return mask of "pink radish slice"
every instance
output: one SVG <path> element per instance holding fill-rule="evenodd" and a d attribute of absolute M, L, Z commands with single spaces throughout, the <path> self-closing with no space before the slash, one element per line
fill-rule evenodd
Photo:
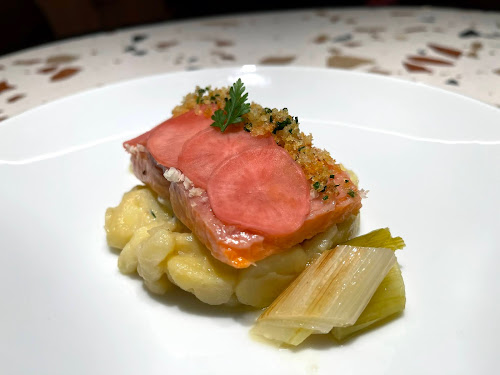
<path fill-rule="evenodd" d="M 214 172 L 208 182 L 207 192 L 214 214 L 224 223 L 236 226 L 244 230 L 252 231 L 263 235 L 280 237 L 293 233 L 301 227 L 310 209 L 310 187 L 302 170 L 286 151 L 278 146 L 268 146 L 260 148 L 253 148 L 242 152 L 229 159 L 218 167 Z"/>
<path fill-rule="evenodd" d="M 197 115 L 192 111 L 172 118 L 166 121 L 152 131 L 147 142 L 147 148 L 155 160 L 160 164 L 166 167 L 178 167 L 178 157 L 181 152 L 183 146 L 186 141 L 197 133 L 207 128 L 214 121 L 202 115 Z"/>
<path fill-rule="evenodd" d="M 263 137 L 255 137 L 246 132 L 241 129 L 228 129 L 223 133 L 217 128 L 211 127 L 198 133 L 185 142 L 178 160 L 179 169 L 197 186 L 206 189 L 210 177 L 216 168 L 227 159 L 243 151 L 251 148 L 268 146 L 276 144 L 271 136 Z"/>
<path fill-rule="evenodd" d="M 150 134 L 154 129 L 152 129 L 130 140 L 126 141 L 123 143 L 123 147 L 126 148 L 126 146 L 136 146 L 139 144 L 145 147 Z"/>

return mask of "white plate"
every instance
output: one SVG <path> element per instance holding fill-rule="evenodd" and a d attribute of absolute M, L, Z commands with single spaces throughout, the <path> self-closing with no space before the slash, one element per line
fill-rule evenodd
<path fill-rule="evenodd" d="M 500 315 L 498 271 L 499 256 L 500 110 L 445 91 L 383 77 L 332 70 L 297 68 L 258 68 L 246 66 L 238 68 L 169 74 L 125 82 L 62 99 L 15 117 L 0 125 L 0 248 L 3 266 L 0 275 L 0 372 L 4 374 L 297 374 L 470 374 L 493 373 L 499 362 L 495 347 L 500 333 L 497 322 Z M 407 290 L 407 307 L 403 317 L 340 346 L 322 338 L 310 340 L 298 350 L 279 350 L 252 340 L 248 334 L 253 315 L 232 313 L 204 305 L 182 291 L 159 299 L 146 292 L 140 280 L 121 275 L 117 268 L 117 254 L 106 246 L 103 225 L 105 207 L 117 205 L 123 193 L 137 183 L 128 170 L 128 158 L 120 142 L 157 124 L 196 85 L 228 85 L 241 75 L 252 100 L 269 107 L 286 107 L 299 118 L 304 130 L 314 132 L 316 144 L 329 150 L 335 158 L 359 173 L 362 187 L 371 191 L 362 211 L 362 232 L 389 225 L 393 233 L 405 237 L 407 248 L 399 254 Z"/>

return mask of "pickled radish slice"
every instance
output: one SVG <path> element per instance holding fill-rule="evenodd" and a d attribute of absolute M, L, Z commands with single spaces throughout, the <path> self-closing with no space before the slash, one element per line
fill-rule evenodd
<path fill-rule="evenodd" d="M 127 147 L 125 146 L 136 146 L 139 144 L 143 146 L 146 146 L 147 141 L 149 137 L 149 136 L 154 129 L 152 129 L 130 140 L 126 141 L 123 143 L 123 147 L 126 149 Z"/>
<path fill-rule="evenodd" d="M 160 164 L 167 167 L 178 167 L 178 157 L 181 152 L 183 146 L 186 141 L 197 133 L 207 128 L 214 121 L 202 115 L 196 115 L 193 110 L 173 118 L 166 121 L 152 131 L 150 135 L 146 146 L 149 151 L 155 160 Z"/>
<path fill-rule="evenodd" d="M 223 133 L 217 128 L 211 127 L 198 133 L 185 142 L 178 160 L 179 169 L 198 187 L 206 189 L 210 177 L 217 167 L 227 159 L 245 150 L 258 147 L 270 146 L 276 144 L 271 136 L 263 137 L 255 137 L 246 132 L 241 129 L 228 129 Z"/>
<path fill-rule="evenodd" d="M 301 168 L 284 149 L 277 146 L 267 146 L 260 148 L 254 148 L 242 152 L 222 163 L 214 172 L 208 182 L 207 192 L 214 214 L 224 223 L 237 226 L 242 229 L 265 235 L 276 236 L 285 236 L 298 230 L 304 222 L 306 217 L 310 210 L 310 189 L 309 184 Z"/>

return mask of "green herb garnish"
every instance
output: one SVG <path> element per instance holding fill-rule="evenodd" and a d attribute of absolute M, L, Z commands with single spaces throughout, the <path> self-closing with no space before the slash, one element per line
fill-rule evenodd
<path fill-rule="evenodd" d="M 316 189 L 316 190 L 320 187 L 320 183 L 319 182 L 315 182 L 313 185 L 314 189 Z"/>
<path fill-rule="evenodd" d="M 279 122 L 276 123 L 276 126 L 273 131 L 273 134 L 276 134 L 277 131 L 282 130 L 283 130 L 285 126 L 290 125 L 292 122 L 290 118 L 286 118 L 286 120 Z"/>
<path fill-rule="evenodd" d="M 215 121 L 210 125 L 219 128 L 223 133 L 229 125 L 242 122 L 241 116 L 249 112 L 250 110 L 250 104 L 245 102 L 248 97 L 248 93 L 244 93 L 245 87 L 240 78 L 238 79 L 229 90 L 230 99 L 226 101 L 224 110 L 218 109 L 211 118 Z"/>
<path fill-rule="evenodd" d="M 325 201 L 329 198 L 328 195 L 325 195 L 323 198 L 324 202 Z"/>
<path fill-rule="evenodd" d="M 304 146 L 302 146 L 298 148 L 298 152 L 299 152 L 306 147 Z"/>
<path fill-rule="evenodd" d="M 244 130 L 247 132 L 251 132 L 251 129 L 253 125 L 252 123 L 247 123 L 246 125 L 245 123 Z"/>
<path fill-rule="evenodd" d="M 200 103 L 203 96 L 205 92 L 206 90 L 207 92 L 207 87 L 206 89 L 200 88 L 199 90 L 198 88 L 197 94 L 198 94 L 196 99 L 196 103 L 198 104 Z"/>
<path fill-rule="evenodd" d="M 355 192 L 351 189 L 350 188 L 347 194 L 352 197 L 354 197 L 355 196 Z"/>
<path fill-rule="evenodd" d="M 334 179 L 335 175 L 334 176 L 333 174 L 329 176 L 331 177 L 329 178 Z"/>
<path fill-rule="evenodd" d="M 151 215 L 156 219 L 156 216 L 153 210 L 150 210 Z"/>

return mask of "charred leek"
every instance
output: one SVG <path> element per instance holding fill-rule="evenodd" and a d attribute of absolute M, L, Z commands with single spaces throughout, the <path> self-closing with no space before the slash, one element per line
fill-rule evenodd
<path fill-rule="evenodd" d="M 396 262 L 379 286 L 367 306 L 354 325 L 347 327 L 334 327 L 331 332 L 334 337 L 338 340 L 342 340 L 360 331 L 377 322 L 403 311 L 405 307 L 406 298 L 405 295 L 405 287 L 399 266 Z"/>
<path fill-rule="evenodd" d="M 382 280 L 397 260 L 392 250 L 381 248 L 371 248 L 342 245 L 332 250 L 326 251 L 297 278 L 271 305 L 259 318 L 253 332 L 259 334 L 265 332 L 264 337 L 297 345 L 311 333 L 329 333 L 333 327 L 342 327 L 352 325 L 356 322 Z"/>
<path fill-rule="evenodd" d="M 382 248 L 388 248 L 394 250 L 402 249 L 406 246 L 404 240 L 400 237 L 392 237 L 389 228 L 382 228 L 357 237 L 343 243 L 344 245 L 359 246 Z"/>

